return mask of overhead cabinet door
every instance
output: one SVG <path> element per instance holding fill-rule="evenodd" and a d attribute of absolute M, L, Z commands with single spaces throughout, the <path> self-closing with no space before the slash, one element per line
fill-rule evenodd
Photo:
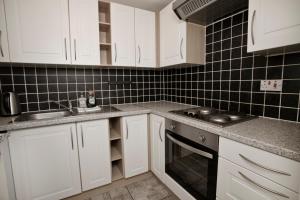
<path fill-rule="evenodd" d="M 6 24 L 5 15 L 4 4 L 3 0 L 0 0 L 0 62 L 9 62 L 9 53 L 8 42 L 7 35 Z"/>
<path fill-rule="evenodd" d="M 98 0 L 69 0 L 70 10 L 70 20 L 71 40 L 72 64 L 95 65 L 99 65 L 100 63 L 99 33 L 98 14 Z"/>
<path fill-rule="evenodd" d="M 68 1 L 69 0 L 5 0 L 5 6 L 7 21 L 7 28 L 9 40 L 11 62 L 45 63 L 66 64 L 71 63 L 69 42 Z"/>
<path fill-rule="evenodd" d="M 134 8 L 127 6 L 114 3 L 111 3 L 111 30 L 112 52 L 112 64 L 119 66 L 135 66 L 135 44 L 134 40 L 135 36 L 134 31 Z"/>
<path fill-rule="evenodd" d="M 155 38 L 155 13 L 150 11 L 143 10 L 135 8 L 135 34 L 136 56 L 136 66 L 139 67 L 156 67 L 156 63 Z"/>
<path fill-rule="evenodd" d="M 288 0 L 290 1 L 282 0 L 250 0 L 249 5 L 248 42 L 248 52 L 258 51 L 298 44 L 300 43 L 300 13 L 299 15 L 300 1 L 298 0 Z"/>

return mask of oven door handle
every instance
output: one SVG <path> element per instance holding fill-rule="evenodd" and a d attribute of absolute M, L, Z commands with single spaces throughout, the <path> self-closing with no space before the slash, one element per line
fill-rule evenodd
<path fill-rule="evenodd" d="M 186 144 L 180 141 L 179 141 L 168 134 L 166 136 L 173 142 L 182 147 L 192 152 L 200 155 L 205 157 L 209 159 L 213 159 L 213 155 L 207 152 L 197 149 Z"/>

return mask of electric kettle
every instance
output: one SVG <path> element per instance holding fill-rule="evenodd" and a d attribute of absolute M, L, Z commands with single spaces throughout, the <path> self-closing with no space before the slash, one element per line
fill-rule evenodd
<path fill-rule="evenodd" d="M 0 94 L 0 115 L 3 116 L 13 116 L 21 114 L 21 108 L 19 98 L 17 94 L 13 92 L 8 92 Z"/>

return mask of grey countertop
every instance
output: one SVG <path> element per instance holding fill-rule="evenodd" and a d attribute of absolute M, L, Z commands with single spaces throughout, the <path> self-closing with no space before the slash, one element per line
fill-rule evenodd
<path fill-rule="evenodd" d="M 223 128 L 205 122 L 201 122 L 196 120 L 187 118 L 170 113 L 167 111 L 189 108 L 193 106 L 161 101 L 163 102 L 156 102 L 133 104 L 115 105 L 115 107 L 122 111 L 117 112 L 101 113 L 87 114 L 56 119 L 40 120 L 24 122 L 19 122 L 9 123 L 13 118 L 0 118 L 0 131 L 8 131 L 36 127 L 59 124 L 77 122 L 115 117 L 151 113 L 156 114 L 169 119 L 178 121 L 216 134 L 266 151 L 300 162 L 300 123 L 289 122 L 272 119 L 262 118 L 258 118 Z"/>

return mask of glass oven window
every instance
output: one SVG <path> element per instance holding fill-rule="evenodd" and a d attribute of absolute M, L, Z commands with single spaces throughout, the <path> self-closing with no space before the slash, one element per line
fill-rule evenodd
<path fill-rule="evenodd" d="M 192 142 L 175 134 L 169 132 L 166 135 L 166 147 L 165 155 L 166 160 L 165 165 L 166 173 L 171 177 L 186 190 L 193 196 L 197 199 L 208 200 L 215 199 L 216 187 L 217 165 L 217 156 L 215 152 L 207 153 L 214 156 L 211 158 L 201 155 L 196 150 L 200 148 L 199 144 L 192 144 Z"/>

